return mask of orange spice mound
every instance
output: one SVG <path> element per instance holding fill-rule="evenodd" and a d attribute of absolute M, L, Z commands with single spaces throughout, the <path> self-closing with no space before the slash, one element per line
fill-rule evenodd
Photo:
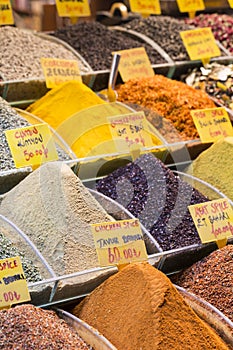
<path fill-rule="evenodd" d="M 190 113 L 190 110 L 199 109 L 212 108 L 216 107 L 214 103 L 204 91 L 198 90 L 185 84 L 185 83 L 170 79 L 160 75 L 155 75 L 150 78 L 145 78 L 138 80 L 131 80 L 121 85 L 116 87 L 119 101 L 127 103 L 134 103 L 150 109 L 156 112 L 165 118 L 169 120 L 178 131 L 184 141 L 185 140 L 200 138 Z"/>
<path fill-rule="evenodd" d="M 137 263 L 128 265 L 115 275 L 111 277 L 98 287 L 78 305 L 73 309 L 73 313 L 94 327 L 115 345 L 118 350 L 154 350 L 183 349 L 207 350 L 216 349 L 221 350 L 229 348 L 207 324 L 202 321 L 186 303 L 167 277 L 162 273 L 147 263 Z"/>

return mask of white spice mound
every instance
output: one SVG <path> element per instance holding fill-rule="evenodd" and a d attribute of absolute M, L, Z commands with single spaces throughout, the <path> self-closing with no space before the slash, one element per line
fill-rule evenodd
<path fill-rule="evenodd" d="M 0 206 L 0 213 L 5 216 L 17 225 L 32 241 L 37 247 L 53 269 L 57 275 L 61 275 L 84 270 L 98 266 L 98 261 L 91 230 L 90 224 L 108 221 L 115 221 L 100 205 L 83 185 L 79 179 L 67 165 L 61 162 L 52 162 L 43 165 L 28 176 L 4 196 Z"/>

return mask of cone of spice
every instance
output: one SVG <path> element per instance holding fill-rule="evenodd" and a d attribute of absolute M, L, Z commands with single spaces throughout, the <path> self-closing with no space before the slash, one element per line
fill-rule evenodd
<path fill-rule="evenodd" d="M 194 348 L 197 350 L 209 349 L 207 350 L 216 349 L 221 350 L 229 348 L 214 331 L 207 324 L 203 322 L 185 302 L 182 297 L 165 275 L 147 263 L 137 263 L 128 265 L 115 275 L 111 277 L 98 287 L 78 305 L 73 309 L 73 313 L 101 332 L 119 350 L 130 350 L 141 349 L 145 350 L 184 349 L 190 349 Z"/>

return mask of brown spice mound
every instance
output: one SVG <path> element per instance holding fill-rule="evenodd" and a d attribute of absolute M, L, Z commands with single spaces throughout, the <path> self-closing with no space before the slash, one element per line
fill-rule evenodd
<path fill-rule="evenodd" d="M 41 309 L 31 305 L 22 305 L 8 310 L 4 310 L 0 312 L 0 349 L 7 350 L 27 349 L 34 350 L 63 350 L 91 350 L 92 348 L 85 343 L 78 335 L 75 331 L 70 328 L 66 322 L 58 317 L 55 312 Z"/>
<path fill-rule="evenodd" d="M 210 99 L 206 93 L 189 86 L 182 82 L 172 80 L 161 75 L 155 75 L 152 77 L 139 80 L 131 80 L 122 85 L 117 87 L 118 99 L 119 101 L 127 103 L 135 103 L 144 107 L 146 107 L 158 113 L 162 116 L 171 121 L 180 134 L 183 140 L 186 140 L 199 138 L 199 136 L 190 113 L 190 111 L 195 109 L 214 108 L 215 106 L 214 102 Z"/>
<path fill-rule="evenodd" d="M 216 250 L 184 271 L 175 281 L 175 283 L 204 299 L 224 313 L 227 317 L 233 321 L 233 249 L 233 245 L 228 245 L 223 248 Z"/>
<path fill-rule="evenodd" d="M 118 350 L 137 350 L 141 349 L 145 350 L 190 349 L 200 350 L 207 349 L 229 349 L 210 327 L 202 321 L 186 303 L 167 277 L 162 273 L 147 263 L 137 263 L 128 265 L 118 273 L 107 280 L 97 288 L 77 306 L 73 309 L 73 313 L 97 329 L 116 346 Z"/>

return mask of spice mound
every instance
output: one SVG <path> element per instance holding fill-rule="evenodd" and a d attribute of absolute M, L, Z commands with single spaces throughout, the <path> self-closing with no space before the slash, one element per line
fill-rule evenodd
<path fill-rule="evenodd" d="M 233 249 L 233 245 L 228 245 L 213 252 L 209 255 L 191 266 L 182 272 L 181 275 L 175 278 L 174 282 L 182 287 L 204 299 L 224 313 L 227 317 L 233 321 Z"/>
<path fill-rule="evenodd" d="M 27 349 L 34 350 L 58 350 L 62 349 L 71 350 L 93 350 L 93 348 L 86 344 L 80 336 L 63 320 L 58 317 L 55 312 L 41 309 L 31 305 L 22 305 L 6 310 L 0 311 L 0 327 L 1 331 L 0 342 L 0 349 L 5 350 Z"/>
<path fill-rule="evenodd" d="M 5 80 L 16 80 L 32 78 L 44 78 L 41 62 L 41 58 L 53 58 L 55 57 L 61 59 L 77 60 L 77 56 L 72 52 L 62 45 L 55 43 L 50 40 L 47 40 L 36 35 L 32 32 L 17 28 L 8 26 L 0 28 L 1 55 L 0 76 Z M 81 71 L 85 71 L 86 69 L 80 61 L 79 62 Z"/>
<path fill-rule="evenodd" d="M 118 350 L 133 350 L 137 349 L 150 350 L 185 349 L 192 349 L 194 346 L 196 350 L 211 349 L 229 349 L 220 338 L 207 324 L 202 321 L 186 303 L 167 277 L 162 273 L 147 263 L 137 263 L 128 265 L 115 275 L 111 277 L 98 287 L 78 305 L 73 309 L 73 313 L 97 329 L 116 346 Z"/>
<path fill-rule="evenodd" d="M 228 137 L 215 143 L 209 148 L 205 151 L 200 154 L 187 169 L 187 173 L 192 175 L 205 181 L 209 183 L 225 194 L 229 198 L 233 201 L 233 187 L 231 186 L 233 179 L 233 137 Z M 207 187 L 199 183 L 195 183 L 195 187 L 199 189 L 203 193 L 211 199 L 217 199 L 220 197 Z"/>
<path fill-rule="evenodd" d="M 214 108 L 215 104 L 204 91 L 200 91 L 188 86 L 182 82 L 172 80 L 161 75 L 154 75 L 153 77 L 136 80 L 131 80 L 117 87 L 118 99 L 119 101 L 127 103 L 135 103 L 144 107 L 151 109 L 170 121 L 171 121 L 183 140 L 187 140 L 199 138 L 199 136 L 190 113 L 191 110 L 196 109 Z"/>
<path fill-rule="evenodd" d="M 55 129 L 63 122 L 69 117 L 78 112 L 82 110 L 96 105 L 103 104 L 103 100 L 99 97 L 89 88 L 84 84 L 80 82 L 76 81 L 70 81 L 62 84 L 52 89 L 46 94 L 41 98 L 29 106 L 27 109 L 28 112 L 33 114 L 40 118 L 46 122 Z"/>
<path fill-rule="evenodd" d="M 52 162 L 43 165 L 28 176 L 4 196 L 0 208 L 0 213 L 5 216 L 17 225 L 32 241 L 56 273 L 62 275 L 79 271 L 98 266 L 98 261 L 91 229 L 90 224 L 108 221 L 114 221 L 92 196 L 79 179 L 67 165 L 61 162 Z M 30 256 L 30 250 L 27 255 Z"/>
<path fill-rule="evenodd" d="M 131 212 L 134 216 L 139 218 L 140 221 L 157 241 L 163 250 L 173 249 L 200 243 L 200 239 L 188 209 L 188 205 L 200 203 L 208 201 L 206 197 L 175 175 L 158 159 L 150 154 L 146 154 L 137 159 L 134 163 L 130 163 L 124 167 L 119 168 L 106 177 L 98 181 L 97 186 L 98 191 L 117 201 Z"/>

